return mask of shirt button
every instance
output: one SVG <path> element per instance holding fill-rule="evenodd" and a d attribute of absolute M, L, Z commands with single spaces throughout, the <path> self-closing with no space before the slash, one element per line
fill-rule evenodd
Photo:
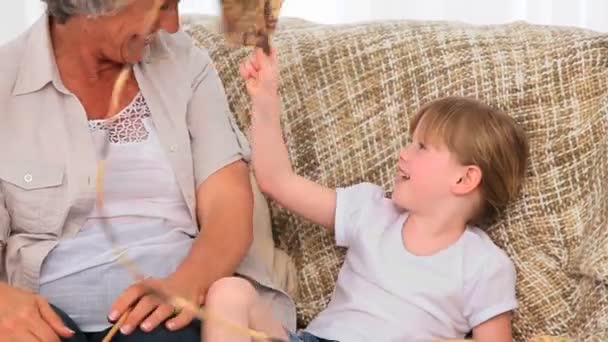
<path fill-rule="evenodd" d="M 33 179 L 32 175 L 30 174 L 26 174 L 24 177 L 24 181 L 27 183 L 31 183 Z"/>
<path fill-rule="evenodd" d="M 177 150 L 177 145 L 171 145 L 170 147 L 170 151 L 172 152 L 176 152 Z"/>

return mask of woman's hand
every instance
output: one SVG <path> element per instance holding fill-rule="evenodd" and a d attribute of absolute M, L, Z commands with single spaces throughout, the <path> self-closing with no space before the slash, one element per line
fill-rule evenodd
<path fill-rule="evenodd" d="M 150 332 L 164 322 L 168 330 L 175 331 L 187 326 L 193 320 L 193 315 L 186 310 L 180 311 L 169 304 L 162 302 L 158 297 L 149 293 L 150 289 L 163 290 L 173 295 L 179 296 L 194 303 L 202 304 L 204 290 L 197 278 L 192 276 L 193 272 L 180 269 L 164 279 L 148 278 L 133 285 L 126 289 L 120 297 L 115 300 L 108 318 L 115 323 L 128 309 L 132 308 L 121 328 L 121 334 L 130 335 L 138 325 L 143 332 Z"/>
<path fill-rule="evenodd" d="M 74 332 L 64 325 L 61 319 L 51 307 L 47 301 L 42 297 L 30 292 L 9 286 L 5 284 L 0 284 L 0 335 L 3 341 L 26 342 L 59 342 L 60 337 L 69 338 L 73 336 Z"/>
<path fill-rule="evenodd" d="M 241 75 L 245 81 L 248 94 L 250 95 L 252 107 L 252 114 L 256 120 L 260 116 L 266 117 L 271 116 L 276 119 L 280 114 L 280 98 L 278 93 L 279 83 L 278 61 L 276 49 L 272 49 L 270 55 L 266 55 L 260 48 L 256 48 L 250 56 L 244 60 L 240 66 L 240 71 Z"/>

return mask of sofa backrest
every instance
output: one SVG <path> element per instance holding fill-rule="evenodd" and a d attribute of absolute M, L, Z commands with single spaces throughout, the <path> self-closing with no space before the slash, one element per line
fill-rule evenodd
<path fill-rule="evenodd" d="M 459 95 L 475 97 L 509 113 L 528 133 L 531 146 L 531 159 L 522 196 L 487 230 L 495 242 L 506 250 L 517 266 L 519 307 L 514 320 L 516 341 L 540 334 L 569 335 L 583 341 L 598 332 L 600 322 L 608 332 L 608 293 L 605 286 L 608 281 L 608 35 L 572 28 L 534 26 L 522 22 L 492 26 L 472 26 L 460 23 L 403 21 L 335 26 L 318 25 L 298 20 L 282 19 L 273 42 L 279 51 L 284 132 L 294 168 L 299 174 L 333 188 L 364 181 L 381 184 L 390 192 L 398 150 L 407 141 L 409 120 L 422 104 L 442 96 Z M 320 229 L 273 204 L 273 219 L 277 242 L 294 258 L 299 271 L 298 316 L 300 325 L 304 325 L 325 306 L 331 293 L 345 251 L 334 248 L 332 237 Z M 217 32 L 215 19 L 198 18 L 189 22 L 188 29 L 200 45 L 210 51 L 225 85 L 231 107 L 243 129 L 248 127 L 248 100 L 237 66 L 250 50 L 229 47 Z"/>

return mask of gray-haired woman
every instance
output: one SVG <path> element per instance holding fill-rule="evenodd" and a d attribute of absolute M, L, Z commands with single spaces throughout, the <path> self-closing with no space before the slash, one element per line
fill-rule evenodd
<path fill-rule="evenodd" d="M 18 39 L 0 48 L 0 258 L 0 335 L 3 341 L 100 341 L 112 322 L 131 309 L 117 341 L 200 341 L 200 332 L 189 313 L 163 303 L 146 294 L 147 285 L 135 282 L 119 263 L 102 230 L 107 223 L 129 255 L 150 278 L 143 281 L 151 285 L 162 286 L 183 297 L 203 303 L 207 290 L 216 279 L 235 273 L 242 274 L 274 298 L 279 317 L 289 317 L 285 325 L 294 326 L 292 301 L 282 292 L 276 292 L 267 272 L 273 261 L 263 260 L 260 248 L 249 248 L 254 240 L 253 195 L 247 163 L 250 149 L 230 114 L 223 88 L 208 55 L 193 44 L 191 39 L 178 29 L 178 0 L 43 0 L 49 6 L 46 14 Z M 104 180 L 104 210 L 96 206 L 96 162 L 104 145 L 108 144 Z M 124 65 L 132 67 L 116 109 L 108 115 L 113 86 Z M 271 234 L 265 229 L 261 243 L 272 246 Z M 160 10 L 160 16 L 150 25 L 150 14 Z"/>

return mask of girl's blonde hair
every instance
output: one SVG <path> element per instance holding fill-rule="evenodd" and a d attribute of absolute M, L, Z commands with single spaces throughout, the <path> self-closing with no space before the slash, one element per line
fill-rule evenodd
<path fill-rule="evenodd" d="M 529 155 L 529 147 L 527 138 L 524 132 L 509 115 L 475 99 L 463 97 L 447 97 L 427 103 L 418 112 L 410 123 L 410 135 L 417 129 L 422 140 L 430 144 L 438 144 L 446 146 L 462 165 L 475 165 L 481 169 L 482 175 L 480 186 L 482 202 L 477 214 L 471 219 L 472 223 L 482 224 L 495 218 L 496 214 L 517 197 L 524 179 Z"/>

